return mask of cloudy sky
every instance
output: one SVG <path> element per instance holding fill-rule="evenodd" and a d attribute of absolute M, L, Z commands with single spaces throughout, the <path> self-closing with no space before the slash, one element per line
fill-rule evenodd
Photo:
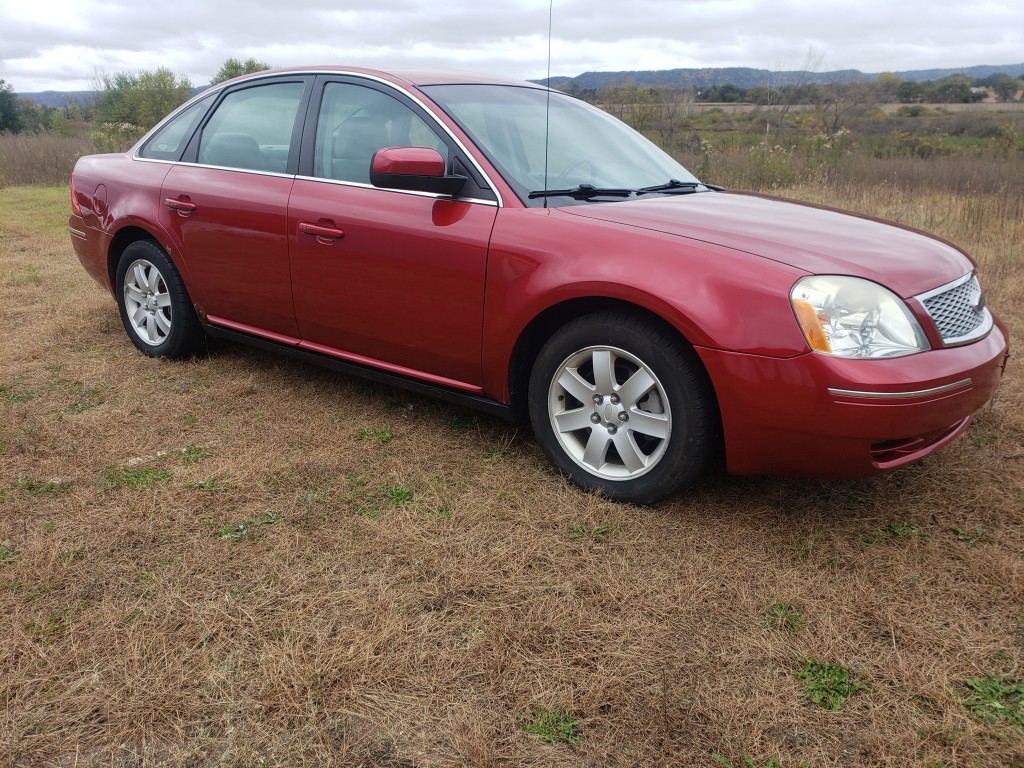
<path fill-rule="evenodd" d="M 127 0 L 0 0 L 0 76 L 20 92 L 87 89 L 98 74 L 166 67 L 204 85 L 227 57 L 254 58 L 279 66 L 322 63 L 455 67 L 525 79 L 544 77 L 547 58 L 548 0 L 297 0 L 177 0 L 161 3 Z M 574 76 L 585 71 L 740 66 L 770 69 L 802 69 L 812 60 L 819 71 L 852 68 L 870 72 L 1024 62 L 1024 0 L 976 0 L 972 2 L 917 0 L 554 0 L 552 73 Z"/>

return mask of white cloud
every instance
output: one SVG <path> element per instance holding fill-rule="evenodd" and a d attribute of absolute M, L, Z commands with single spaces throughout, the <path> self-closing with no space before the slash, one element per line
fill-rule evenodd
<path fill-rule="evenodd" d="M 38 0 L 0 0 L 4 29 L 0 45 L 0 76 L 20 91 L 81 89 L 88 87 L 98 68 L 110 72 L 168 67 L 198 84 L 205 83 L 227 57 L 253 57 L 278 65 L 325 63 L 469 68 L 510 77 L 535 78 L 544 76 L 547 59 L 547 0 L 508 0 L 500 5 L 468 0 L 390 0 L 386 2 L 308 0 L 288 6 L 266 0 L 180 0 L 164 9 L 128 0 Z M 1010 64 L 1024 61 L 1024 4 L 1019 0 L 997 0 L 937 9 L 934 2 L 865 0 L 806 1 L 802 0 L 555 0 L 552 73 L 573 75 L 590 70 L 622 70 L 732 66 L 784 69 L 801 68 L 811 50 L 821 53 L 823 69 L 855 68 L 870 72 L 984 64 Z"/>

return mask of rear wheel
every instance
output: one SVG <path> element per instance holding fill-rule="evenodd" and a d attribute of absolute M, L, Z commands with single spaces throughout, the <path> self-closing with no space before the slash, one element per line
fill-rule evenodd
<path fill-rule="evenodd" d="M 656 501 L 691 483 L 700 475 L 713 453 L 714 399 L 704 371 L 693 350 L 655 322 L 624 313 L 600 312 L 575 319 L 555 333 L 543 347 L 534 365 L 529 390 L 531 420 L 540 445 L 554 464 L 576 484 L 588 490 L 597 490 L 616 500 L 645 504 Z"/>
<path fill-rule="evenodd" d="M 200 350 L 204 334 L 181 277 L 173 263 L 159 245 L 151 241 L 136 241 L 127 247 L 120 258 L 116 272 L 117 299 L 121 318 L 130 339 L 137 348 L 148 356 L 175 358 L 191 356 Z"/>

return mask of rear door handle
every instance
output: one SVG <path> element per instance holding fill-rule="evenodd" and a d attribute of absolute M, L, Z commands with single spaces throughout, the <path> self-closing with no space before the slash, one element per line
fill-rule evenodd
<path fill-rule="evenodd" d="M 319 242 L 326 244 L 330 243 L 337 239 L 344 237 L 344 232 L 339 228 L 330 227 L 304 222 L 299 222 L 298 229 L 300 234 L 315 236 Z"/>
<path fill-rule="evenodd" d="M 181 215 L 186 216 L 197 209 L 197 205 L 189 200 L 176 199 L 172 198 L 166 198 L 164 201 L 165 206 L 172 210 L 176 211 Z"/>

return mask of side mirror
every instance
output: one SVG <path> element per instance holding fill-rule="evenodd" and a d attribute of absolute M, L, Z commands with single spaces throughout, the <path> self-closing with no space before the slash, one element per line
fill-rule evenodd
<path fill-rule="evenodd" d="M 445 175 L 445 161 L 436 150 L 422 147 L 398 147 L 379 150 L 374 153 L 371 164 L 370 181 L 376 187 L 433 193 L 453 196 L 458 193 L 468 180 L 464 175 Z"/>

